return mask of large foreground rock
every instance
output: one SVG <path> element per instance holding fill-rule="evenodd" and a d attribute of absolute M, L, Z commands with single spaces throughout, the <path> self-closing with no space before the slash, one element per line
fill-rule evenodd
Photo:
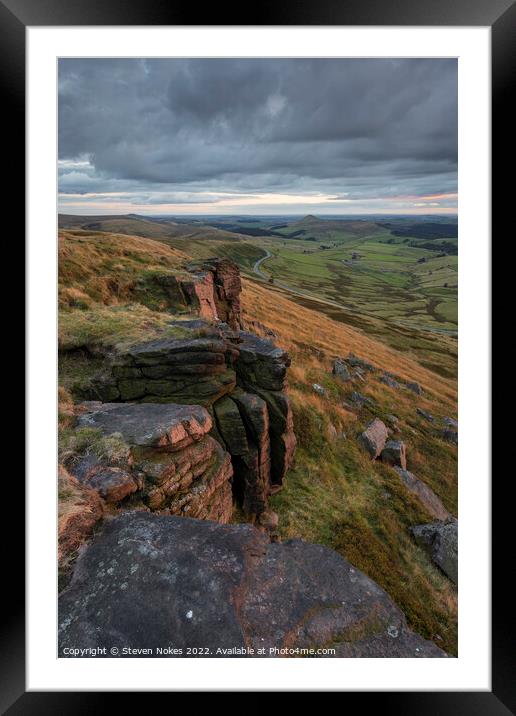
<path fill-rule="evenodd" d="M 458 523 L 456 519 L 446 523 L 439 522 L 415 526 L 411 531 L 417 543 L 427 550 L 435 564 L 448 576 L 450 580 L 457 584 L 458 580 Z"/>
<path fill-rule="evenodd" d="M 62 593 L 59 602 L 59 652 L 64 657 L 68 648 L 107 647 L 106 657 L 112 656 L 111 649 L 118 649 L 117 656 L 186 656 L 188 647 L 208 649 L 204 656 L 238 656 L 237 649 L 254 649 L 252 656 L 280 656 L 279 649 L 291 649 L 294 657 L 297 649 L 335 648 L 335 656 L 360 657 L 446 657 L 438 647 L 408 630 L 404 616 L 384 591 L 335 552 L 325 547 L 297 541 L 281 544 L 270 543 L 263 533 L 248 525 L 219 525 L 212 522 L 160 516 L 139 512 L 128 512 L 105 523 L 103 529 L 79 557 L 70 586 Z M 171 647 L 182 652 L 159 654 L 156 647 Z M 153 650 L 147 653 L 124 653 L 123 648 Z"/>

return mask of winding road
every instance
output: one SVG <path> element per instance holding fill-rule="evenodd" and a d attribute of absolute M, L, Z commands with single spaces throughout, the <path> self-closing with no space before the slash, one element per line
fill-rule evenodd
<path fill-rule="evenodd" d="M 328 299 L 324 299 L 318 296 L 313 295 L 308 292 L 298 289 L 276 279 L 274 279 L 274 286 L 296 295 L 315 301 L 352 312 L 353 310 Z M 253 267 L 253 271 L 261 278 L 268 281 L 271 276 L 265 273 L 261 268 L 262 263 L 274 255 L 266 249 L 262 249 L 266 251 L 266 255 L 256 261 Z"/>
<path fill-rule="evenodd" d="M 356 310 L 338 303 L 329 299 L 325 299 L 302 290 L 293 287 L 274 278 L 274 286 L 282 289 L 294 295 L 300 296 L 325 305 L 340 309 L 352 314 L 361 315 L 363 313 Z M 262 263 L 274 256 L 268 249 L 262 248 L 267 254 L 255 262 L 253 269 L 254 273 L 262 279 L 268 281 L 271 276 L 263 271 L 261 267 Z M 433 328 L 420 328 L 424 332 L 433 332 L 448 335 L 456 336 L 458 332 L 447 329 Z M 401 320 L 393 321 L 394 324 L 408 327 L 414 329 L 415 327 Z M 374 315 L 372 318 L 376 318 Z"/>
<path fill-rule="evenodd" d="M 260 268 L 261 264 L 266 260 L 272 256 L 271 252 L 266 249 L 263 249 L 266 251 L 266 255 L 256 261 L 253 267 L 253 271 L 260 277 L 268 280 L 269 276 L 264 273 Z"/>

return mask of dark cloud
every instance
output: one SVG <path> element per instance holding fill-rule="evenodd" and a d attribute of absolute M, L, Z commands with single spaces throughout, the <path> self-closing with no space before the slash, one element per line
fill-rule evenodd
<path fill-rule="evenodd" d="M 457 62 L 451 59 L 196 59 L 192 60 L 64 59 L 59 62 L 59 131 L 60 191 L 64 194 L 107 193 L 145 198 L 141 203 L 160 204 L 159 196 L 176 198 L 178 203 L 197 203 L 196 192 L 241 194 L 284 193 L 299 195 L 318 193 L 361 200 L 376 197 L 454 193 L 457 180 Z M 185 191 L 189 196 L 179 201 Z"/>

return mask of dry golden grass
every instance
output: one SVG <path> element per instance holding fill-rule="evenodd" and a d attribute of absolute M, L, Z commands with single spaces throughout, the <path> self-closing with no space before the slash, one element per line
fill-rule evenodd
<path fill-rule="evenodd" d="M 78 230 L 64 230 L 59 232 L 58 242 L 59 298 L 61 307 L 78 308 L 85 308 L 96 302 L 107 304 L 115 304 L 128 301 L 136 280 L 143 271 L 156 270 L 178 272 L 189 258 L 185 253 L 157 241 L 140 237 Z"/>
<path fill-rule="evenodd" d="M 310 355 L 318 357 L 320 365 L 331 369 L 332 359 L 337 356 L 346 357 L 350 351 L 368 360 L 381 369 L 397 374 L 406 380 L 418 382 L 428 393 L 438 397 L 440 401 L 449 405 L 450 409 L 455 409 L 457 397 L 457 387 L 455 381 L 443 377 L 421 366 L 414 355 L 394 350 L 356 329 L 335 321 L 320 313 L 298 305 L 279 292 L 274 291 L 254 281 L 243 279 L 242 305 L 244 318 L 258 320 L 278 335 L 278 342 L 294 356 L 302 359 L 304 365 Z"/>
<path fill-rule="evenodd" d="M 81 485 L 63 466 L 59 464 L 58 469 L 58 557 L 60 582 L 67 578 L 72 563 L 77 555 L 78 550 L 91 535 L 96 524 L 103 514 L 103 505 L 97 493 Z"/>

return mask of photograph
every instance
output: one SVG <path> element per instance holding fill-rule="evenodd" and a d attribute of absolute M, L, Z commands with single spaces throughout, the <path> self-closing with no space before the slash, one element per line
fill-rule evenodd
<path fill-rule="evenodd" d="M 507 453 L 507 441 L 493 423 L 494 377 L 510 379 L 510 371 L 493 370 L 494 288 L 511 283 L 493 279 L 493 239 L 512 204 L 511 167 L 515 0 L 444 0 L 385 3 L 380 0 L 292 2 L 229 13 L 146 0 L 65 3 L 59 0 L 0 0 L 0 69 L 5 125 L 6 245 L 23 255 L 4 262 L 14 272 L 25 266 L 24 320 L 25 366 L 25 480 L 13 477 L 19 509 L 5 547 L 8 602 L 0 629 L 0 713 L 9 716 L 104 713 L 109 695 L 133 694 L 338 692 L 347 708 L 381 708 L 386 716 L 509 716 L 516 713 L 513 621 L 507 584 L 512 521 L 506 481 L 493 458 Z"/>
<path fill-rule="evenodd" d="M 457 57 L 252 57 L 223 57 L 57 57 L 57 178 L 58 448 L 57 483 L 58 659 L 139 658 L 378 659 L 457 659 L 460 608 L 458 530 L 458 363 L 459 227 L 459 62 Z"/>

